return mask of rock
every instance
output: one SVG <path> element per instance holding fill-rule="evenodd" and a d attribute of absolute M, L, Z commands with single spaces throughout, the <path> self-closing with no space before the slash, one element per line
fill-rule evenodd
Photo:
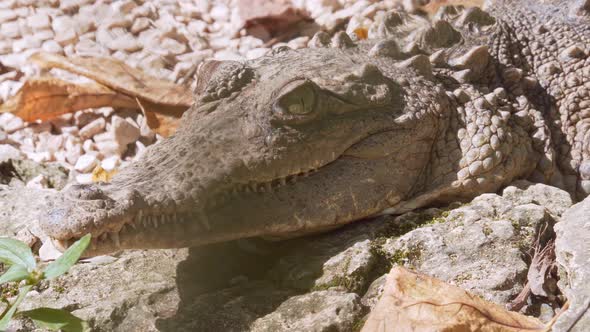
<path fill-rule="evenodd" d="M 106 122 L 104 118 L 100 117 L 93 120 L 84 126 L 80 129 L 79 134 L 83 139 L 90 138 L 104 131 L 104 130 L 106 126 Z"/>
<path fill-rule="evenodd" d="M 51 23 L 48 15 L 43 13 L 38 13 L 27 17 L 27 23 L 30 28 L 34 31 L 46 30 L 47 29 L 51 28 Z"/>
<path fill-rule="evenodd" d="M 20 159 L 24 156 L 23 153 L 11 145 L 7 144 L 0 144 L 0 163 L 4 162 L 10 159 Z"/>
<path fill-rule="evenodd" d="M 10 133 L 14 132 L 24 127 L 24 123 L 23 120 L 16 116 L 11 113 L 2 113 L 0 116 L 0 128 L 4 130 L 5 132 Z"/>
<path fill-rule="evenodd" d="M 571 196 L 566 192 L 558 188 L 539 183 L 534 184 L 524 180 L 520 180 L 513 183 L 503 191 L 503 197 L 518 204 L 524 204 L 531 203 L 540 205 L 546 208 L 549 212 L 555 216 L 561 216 L 572 204 Z"/>
<path fill-rule="evenodd" d="M 583 201 L 573 206 L 564 213 L 560 221 L 555 227 L 556 235 L 555 250 L 560 276 L 559 287 L 570 303 L 568 310 L 561 314 L 551 330 L 558 332 L 564 331 L 590 331 L 590 313 L 588 309 L 590 298 L 590 257 L 590 245 L 588 241 L 590 234 L 590 196 Z"/>
<path fill-rule="evenodd" d="M 74 169 L 82 173 L 90 173 L 98 164 L 98 160 L 95 155 L 87 154 L 86 154 L 79 157 L 74 167 Z"/>
<path fill-rule="evenodd" d="M 0 35 L 1 35 L 5 38 L 15 39 L 21 37 L 21 33 L 19 25 L 17 21 L 14 21 L 10 22 L 2 23 L 0 27 Z"/>
<path fill-rule="evenodd" d="M 77 183 L 82 184 L 91 184 L 93 183 L 93 179 L 92 174 L 88 173 L 84 174 L 77 174 L 75 178 Z"/>
<path fill-rule="evenodd" d="M 326 291 L 318 291 L 303 295 L 290 298 L 284 302 L 272 313 L 255 321 L 251 328 L 251 331 L 352 331 L 354 323 L 361 318 L 364 313 L 364 309 L 360 302 L 359 296 L 355 294 L 338 292 L 339 291 L 324 290 Z"/>
<path fill-rule="evenodd" d="M 101 167 L 106 171 L 112 171 L 116 169 L 120 164 L 121 161 L 119 156 L 114 155 L 110 157 L 103 159 L 101 163 Z"/>
<path fill-rule="evenodd" d="M 62 256 L 62 252 L 61 252 L 53 245 L 51 241 L 45 241 L 41 246 L 39 250 L 39 258 L 43 261 L 47 261 L 54 260 Z"/>
<path fill-rule="evenodd" d="M 48 179 L 42 174 L 40 174 L 27 182 L 26 186 L 27 188 L 38 189 L 44 189 L 48 188 Z"/>
<path fill-rule="evenodd" d="M 383 250 L 395 263 L 403 264 L 423 273 L 452 283 L 487 300 L 501 304 L 505 304 L 511 301 L 525 285 L 528 266 L 523 253 L 533 247 L 540 231 L 547 227 L 551 228 L 556 220 L 539 205 L 514 203 L 504 197 L 493 194 L 482 194 L 470 203 L 447 212 L 439 211 L 433 215 L 407 214 L 396 218 L 400 224 L 408 223 L 407 218 L 425 220 L 427 225 L 407 233 L 398 238 L 388 238 L 383 246 Z M 514 187 L 507 187 L 506 192 L 512 192 Z"/>
<path fill-rule="evenodd" d="M 134 20 L 133 24 L 130 30 L 133 34 L 137 34 L 145 30 L 150 27 L 150 22 L 148 18 L 144 17 L 137 18 L 139 19 Z"/>
<path fill-rule="evenodd" d="M 64 168 L 54 163 L 42 165 L 32 160 L 25 159 L 19 160 L 11 159 L 6 161 L 0 162 L 0 184 L 9 184 L 14 183 L 14 180 L 21 181 L 22 185 L 41 175 L 43 175 L 47 181 L 47 187 L 59 189 L 63 188 L 67 182 L 68 175 L 68 171 Z"/>
<path fill-rule="evenodd" d="M 135 142 L 139 138 L 141 134 L 140 130 L 137 125 L 128 121 L 120 116 L 114 115 L 111 122 L 112 128 L 111 128 L 115 141 L 121 146 L 125 147 L 127 144 Z"/>

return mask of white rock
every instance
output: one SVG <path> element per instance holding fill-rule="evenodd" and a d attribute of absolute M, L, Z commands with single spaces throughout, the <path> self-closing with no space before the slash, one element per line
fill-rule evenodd
<path fill-rule="evenodd" d="M 108 117 L 112 115 L 114 112 L 114 108 L 110 107 L 103 107 L 95 109 L 94 108 L 94 112 L 99 115 L 104 117 Z"/>
<path fill-rule="evenodd" d="M 26 187 L 30 188 L 39 189 L 43 189 L 48 187 L 48 180 L 45 175 L 41 174 L 40 174 L 29 181 L 26 185 Z"/>
<path fill-rule="evenodd" d="M 53 244 L 49 239 L 43 243 L 39 250 L 39 256 L 42 261 L 49 261 L 54 260 L 60 257 L 62 254 Z"/>
<path fill-rule="evenodd" d="M 0 162 L 2 162 L 6 161 L 10 159 L 21 159 L 23 155 L 20 151 L 11 145 L 7 144 L 0 144 Z"/>
<path fill-rule="evenodd" d="M 306 48 L 310 37 L 304 36 L 290 40 L 287 44 L 288 46 L 294 49 L 297 49 Z"/>
<path fill-rule="evenodd" d="M 91 173 L 86 173 L 88 174 L 80 174 L 76 175 L 76 182 L 78 182 L 80 184 L 92 184 L 93 182 Z"/>
<path fill-rule="evenodd" d="M 230 13 L 230 12 L 229 8 L 225 5 L 221 4 L 216 4 L 209 12 L 209 14 L 214 20 L 219 21 L 229 21 Z"/>
<path fill-rule="evenodd" d="M 5 40 L 0 40 L 0 55 L 6 54 L 12 52 L 12 41 L 7 39 L 3 39 Z"/>
<path fill-rule="evenodd" d="M 27 17 L 26 20 L 29 27 L 34 31 L 44 30 L 47 29 L 51 28 L 51 23 L 48 15 L 43 13 L 38 13 Z"/>
<path fill-rule="evenodd" d="M 101 166 L 105 171 L 110 171 L 114 170 L 119 166 L 121 161 L 119 156 L 115 155 L 102 159 Z"/>
<path fill-rule="evenodd" d="M 111 140 L 106 140 L 102 141 L 96 142 L 96 147 L 101 154 L 105 156 L 120 155 L 121 155 L 125 152 L 126 148 L 126 146 L 122 146 L 116 142 Z"/>
<path fill-rule="evenodd" d="M 13 52 L 15 53 L 19 53 L 25 50 L 29 49 L 40 48 L 42 44 L 41 45 L 41 41 L 37 39 L 33 36 L 29 35 L 30 36 L 25 36 L 22 38 L 14 41 L 13 44 Z"/>
<path fill-rule="evenodd" d="M 65 126 L 60 128 L 60 132 L 63 134 L 74 135 L 74 136 L 79 135 L 79 128 L 76 126 Z"/>
<path fill-rule="evenodd" d="M 43 151 L 45 152 L 36 152 L 26 153 L 29 159 L 33 160 L 37 163 L 45 163 L 53 160 L 54 158 L 52 154 L 48 151 Z"/>
<path fill-rule="evenodd" d="M 135 20 L 130 30 L 133 34 L 137 34 L 147 29 L 150 25 L 150 21 L 148 18 L 144 17 L 140 17 Z"/>
<path fill-rule="evenodd" d="M 14 10 L 10 9 L 3 9 L 1 10 L 0 11 L 0 23 L 4 24 L 5 23 L 11 21 L 16 20 L 18 16 L 16 12 Z"/>
<path fill-rule="evenodd" d="M 98 161 L 97 156 L 93 155 L 86 154 L 79 157 L 74 167 L 75 170 L 80 172 L 83 173 L 89 173 L 98 165 Z"/>
<path fill-rule="evenodd" d="M 82 138 L 89 138 L 94 136 L 104 131 L 106 124 L 106 123 L 105 119 L 101 117 L 94 120 L 89 123 L 83 127 L 81 128 L 79 133 Z"/>
<path fill-rule="evenodd" d="M 53 40 L 46 40 L 42 45 L 42 49 L 47 52 L 50 53 L 54 53 L 59 54 L 63 53 L 63 49 L 61 45 L 55 41 Z"/>
<path fill-rule="evenodd" d="M 45 29 L 47 30 L 42 30 L 35 32 L 36 33 L 32 36 L 38 40 L 43 41 L 49 40 L 53 38 L 54 38 L 55 35 L 53 31 L 49 29 Z"/>
<path fill-rule="evenodd" d="M 3 113 L 0 117 L 0 128 L 2 128 L 5 132 L 10 133 L 15 132 L 15 131 L 23 128 L 24 124 L 23 120 L 16 116 L 10 113 Z"/>
<path fill-rule="evenodd" d="M 215 53 L 214 58 L 218 60 L 224 60 L 241 61 L 245 60 L 245 58 L 239 54 L 236 53 L 231 51 L 222 50 Z"/>
<path fill-rule="evenodd" d="M 60 135 L 53 135 L 48 132 L 44 132 L 38 135 L 39 140 L 36 146 L 36 152 L 42 152 L 47 151 L 53 154 L 58 150 L 61 149 L 64 143 L 64 136 Z"/>
<path fill-rule="evenodd" d="M 122 146 L 125 146 L 130 143 L 134 142 L 139 138 L 141 134 L 140 130 L 138 126 L 117 115 L 114 115 L 111 122 L 112 126 L 113 137 L 118 144 Z"/>
<path fill-rule="evenodd" d="M 21 37 L 21 33 L 19 25 L 17 21 L 11 21 L 13 22 L 8 22 L 0 24 L 0 35 L 1 35 L 5 38 L 9 38 L 13 39 Z"/>
<path fill-rule="evenodd" d="M 140 141 L 138 141 L 134 144 L 136 144 L 136 154 L 134 157 L 135 160 L 139 159 L 145 152 L 146 150 L 146 146 Z"/>
<path fill-rule="evenodd" d="M 78 40 L 78 36 L 74 30 L 72 29 L 73 30 L 57 31 L 56 30 L 55 41 L 58 43 L 63 47 L 76 43 Z"/>
<path fill-rule="evenodd" d="M 115 12 L 117 12 L 125 14 L 131 13 L 132 10 L 137 7 L 137 5 L 134 1 L 130 0 L 122 0 L 124 1 L 119 1 L 113 2 L 111 6 Z"/>
<path fill-rule="evenodd" d="M 110 55 L 109 51 L 104 47 L 89 39 L 81 39 L 74 47 L 76 53 L 81 56 L 106 56 Z"/>
<path fill-rule="evenodd" d="M 82 146 L 84 152 L 96 151 L 96 146 L 93 140 L 92 139 L 89 139 L 85 140 Z"/>
<path fill-rule="evenodd" d="M 258 58 L 265 55 L 269 50 L 268 48 L 256 48 L 249 50 L 246 54 L 246 58 L 249 59 L 253 59 Z"/>
<path fill-rule="evenodd" d="M 77 143 L 69 143 L 72 142 L 68 140 L 66 146 L 65 156 L 65 160 L 69 163 L 73 165 L 75 165 L 80 157 L 83 153 L 83 150 L 81 144 Z"/>

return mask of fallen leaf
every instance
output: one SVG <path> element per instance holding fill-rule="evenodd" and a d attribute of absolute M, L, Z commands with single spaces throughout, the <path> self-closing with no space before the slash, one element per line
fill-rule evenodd
<path fill-rule="evenodd" d="M 153 77 L 114 58 L 100 57 L 83 58 L 79 57 L 67 58 L 54 54 L 41 52 L 32 55 L 30 59 L 42 68 L 60 68 L 92 79 L 99 83 L 128 96 L 158 105 L 163 111 L 185 111 L 194 101 L 189 87 Z"/>
<path fill-rule="evenodd" d="M 96 183 L 97 182 L 106 182 L 106 183 L 110 182 L 113 176 L 117 173 L 116 169 L 109 171 L 104 170 L 99 164 L 93 171 L 92 174 L 92 181 Z"/>
<path fill-rule="evenodd" d="M 488 302 L 457 287 L 431 277 L 414 273 L 401 267 L 394 267 L 388 275 L 382 296 L 370 314 L 361 332 L 426 331 L 485 331 L 505 332 L 528 331 L 545 331 L 545 326 L 537 319 L 514 312 L 507 311 L 499 305 Z"/>
<path fill-rule="evenodd" d="M 267 42 L 272 39 L 276 39 L 278 43 L 292 35 L 299 33 L 299 29 L 293 29 L 299 22 L 311 20 L 307 12 L 296 8 L 287 0 L 276 0 L 272 1 L 264 0 L 239 0 L 237 6 L 239 15 L 248 34 Z"/>
<path fill-rule="evenodd" d="M 37 119 L 44 120 L 50 119 L 63 114 L 89 108 L 96 108 L 106 106 L 129 108 L 138 108 L 136 101 L 129 97 L 116 92 L 102 85 L 95 83 L 90 83 L 78 84 L 51 77 L 43 77 L 39 78 L 33 78 L 26 81 L 17 94 L 0 106 L 0 113 L 11 112 L 28 122 L 36 121 Z"/>
<path fill-rule="evenodd" d="M 353 30 L 353 32 L 357 37 L 360 40 L 364 40 L 368 38 L 368 29 L 363 27 L 359 27 L 359 28 Z"/>
<path fill-rule="evenodd" d="M 140 103 L 141 108 L 144 115 L 146 119 L 147 125 L 155 132 L 164 137 L 168 137 L 174 133 L 180 122 L 181 113 L 155 111 L 153 105 L 148 104 L 144 103 Z"/>
<path fill-rule="evenodd" d="M 483 7 L 484 1 L 486 0 L 436 0 L 432 1 L 428 1 L 427 4 L 421 7 L 424 11 L 430 15 L 435 14 L 441 6 L 445 6 L 449 5 L 471 7 Z"/>

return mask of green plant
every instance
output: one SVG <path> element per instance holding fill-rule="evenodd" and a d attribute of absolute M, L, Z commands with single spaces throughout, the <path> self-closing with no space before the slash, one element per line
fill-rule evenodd
<path fill-rule="evenodd" d="M 9 267 L 0 278 L 0 283 L 11 283 L 18 286 L 10 287 L 2 285 L 4 290 L 0 299 L 7 306 L 0 315 L 0 331 L 6 330 L 12 317 L 16 315 L 30 318 L 38 327 L 57 331 L 74 332 L 88 331 L 88 323 L 64 310 L 48 308 L 38 308 L 33 310 L 17 312 L 17 308 L 31 289 L 43 280 L 51 280 L 67 272 L 78 260 L 91 241 L 89 233 L 76 242 L 65 251 L 63 255 L 42 269 L 38 268 L 30 248 L 23 242 L 9 238 L 0 238 L 0 262 Z M 15 300 L 11 303 L 8 299 L 9 296 L 16 296 Z"/>

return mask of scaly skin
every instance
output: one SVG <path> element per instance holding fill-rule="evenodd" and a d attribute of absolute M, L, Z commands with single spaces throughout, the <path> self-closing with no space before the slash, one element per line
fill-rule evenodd
<path fill-rule="evenodd" d="M 268 56 L 243 63 L 210 61 L 199 67 L 195 104 L 184 116 L 176 135 L 148 149 L 140 160 L 122 171 L 110 184 L 71 187 L 54 200 L 42 220 L 42 228 L 63 247 L 89 232 L 95 237 L 91 255 L 129 248 L 161 248 L 193 246 L 254 236 L 287 237 L 327 230 L 367 217 L 385 213 L 401 213 L 427 205 L 471 198 L 481 193 L 495 191 L 519 177 L 561 186 L 581 198 L 590 192 L 590 134 L 587 50 L 587 26 L 584 5 L 574 10 L 556 1 L 542 6 L 525 2 L 498 1 L 491 7 L 491 15 L 480 10 L 443 7 L 432 21 L 403 13 L 389 13 L 381 17 L 370 30 L 370 40 L 354 43 L 343 32 L 331 37 L 319 32 L 309 44 L 313 48 L 298 50 L 281 49 Z M 553 8 L 553 23 L 543 16 Z"/>

